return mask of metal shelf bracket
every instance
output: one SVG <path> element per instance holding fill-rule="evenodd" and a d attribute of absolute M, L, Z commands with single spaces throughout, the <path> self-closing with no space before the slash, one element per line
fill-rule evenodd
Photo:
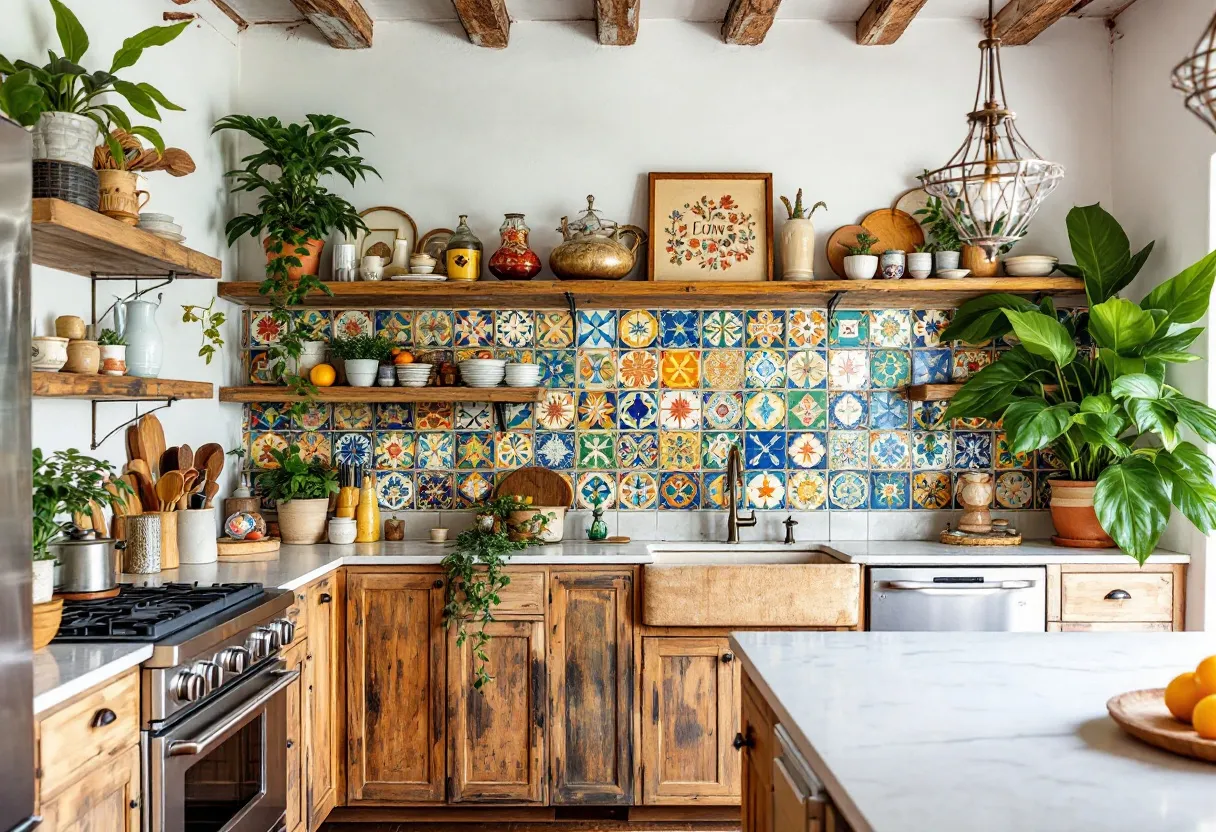
<path fill-rule="evenodd" d="M 125 401 L 91 400 L 91 440 L 90 449 L 95 450 L 108 439 L 119 431 L 136 422 L 145 415 L 169 408 L 178 399 L 174 398 L 162 399 L 135 400 L 135 416 L 121 423 L 99 439 L 98 434 L 98 404 L 109 404 L 128 403 Z M 160 402 L 164 403 L 140 414 L 140 402 Z"/>

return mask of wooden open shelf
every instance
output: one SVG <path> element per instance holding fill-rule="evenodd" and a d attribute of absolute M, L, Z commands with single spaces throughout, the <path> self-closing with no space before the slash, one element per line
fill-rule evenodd
<path fill-rule="evenodd" d="M 81 399 L 97 401 L 175 400 L 196 399 L 211 399 L 215 393 L 212 383 L 163 379 L 138 378 L 131 376 L 86 375 L 61 372 L 34 371 L 32 375 L 32 395 L 38 397 Z"/>
<path fill-rule="evenodd" d="M 41 198 L 33 200 L 33 263 L 85 276 L 98 275 L 163 276 L 172 271 L 180 278 L 220 279 L 222 263 L 217 259 L 80 206 L 60 200 Z"/>
<path fill-rule="evenodd" d="M 652 307 L 669 306 L 685 308 L 750 307 L 774 305 L 797 306 L 822 306 L 839 293 L 840 308 L 951 307 L 978 296 L 993 292 L 1024 294 L 1077 295 L 1083 304 L 1083 281 L 1066 277 L 1026 278 L 1000 277 L 996 278 L 871 280 L 867 281 L 826 280 L 802 282 L 660 282 L 638 281 L 494 281 L 423 283 L 399 281 L 327 283 L 334 296 L 314 291 L 302 305 L 334 309 L 406 307 L 433 308 L 566 308 L 570 299 L 579 307 Z M 239 304 L 256 307 L 269 306 L 269 300 L 258 292 L 259 282 L 220 282 L 218 296 Z"/>
<path fill-rule="evenodd" d="M 332 403 L 383 403 L 450 402 L 528 403 L 540 401 L 546 392 L 542 387 L 505 387 L 483 388 L 459 387 L 365 387 L 335 386 L 319 389 L 316 401 Z M 274 385 L 254 385 L 238 387 L 220 387 L 219 400 L 226 402 L 255 403 L 303 401 L 303 397 L 295 395 L 287 387 Z"/>
<path fill-rule="evenodd" d="M 906 388 L 905 395 L 908 400 L 921 402 L 950 400 L 964 384 L 961 383 L 932 383 L 911 385 Z"/>

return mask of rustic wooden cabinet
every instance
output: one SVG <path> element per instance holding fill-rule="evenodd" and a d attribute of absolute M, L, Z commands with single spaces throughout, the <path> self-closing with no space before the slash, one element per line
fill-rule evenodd
<path fill-rule="evenodd" d="M 725 637 L 647 637 L 642 640 L 642 727 L 643 803 L 650 805 L 675 804 L 738 804 L 740 799 L 740 753 L 732 746 L 740 724 L 739 667 Z"/>
<path fill-rule="evenodd" d="M 60 790 L 53 798 L 42 802 L 40 812 L 44 822 L 37 828 L 41 831 L 68 832 L 140 832 L 141 756 L 138 745 L 128 748 L 119 755 L 105 764 L 92 767 L 83 775 Z"/>
<path fill-rule="evenodd" d="M 1142 568 L 1135 565 L 1074 563 L 1047 565 L 1047 630 L 1052 631 L 1176 631 L 1185 630 L 1186 564 L 1147 563 Z"/>
<path fill-rule="evenodd" d="M 287 726 L 286 737 L 287 748 L 286 759 L 287 804 L 286 813 L 286 832 L 302 832 L 307 829 L 307 768 L 305 760 L 310 722 L 305 716 L 307 699 L 305 675 L 307 640 L 297 640 L 285 652 L 283 657 L 287 670 L 300 670 L 302 676 L 287 687 L 286 696 Z"/>
<path fill-rule="evenodd" d="M 442 621 L 446 582 L 438 571 L 361 572 L 353 569 L 347 573 L 346 610 L 347 803 L 393 804 L 443 801 L 445 796 L 445 739 L 446 735 L 445 634 Z"/>
<path fill-rule="evenodd" d="M 493 638 L 485 648 L 488 661 L 487 671 L 494 679 L 480 689 L 474 688 L 475 659 L 471 637 L 458 647 L 455 627 L 450 629 L 448 648 L 448 702 L 449 765 L 451 781 L 450 798 L 452 802 L 513 802 L 543 804 L 546 798 L 545 753 L 545 730 L 547 703 L 543 620 L 490 621 L 484 631 Z M 482 625 L 470 624 L 471 630 Z"/>
<path fill-rule="evenodd" d="M 775 756 L 774 719 L 771 711 L 759 692 L 744 674 L 742 686 L 741 730 L 738 739 L 742 752 L 742 832 L 775 832 L 772 816 L 772 769 Z"/>
<path fill-rule="evenodd" d="M 307 746 L 307 817 L 309 830 L 316 831 L 337 802 L 337 782 L 341 750 L 337 740 L 338 720 L 337 698 L 340 646 L 339 575 L 331 574 L 317 580 L 307 588 L 307 606 L 308 648 L 304 671 L 305 707 L 307 711 L 310 729 Z"/>

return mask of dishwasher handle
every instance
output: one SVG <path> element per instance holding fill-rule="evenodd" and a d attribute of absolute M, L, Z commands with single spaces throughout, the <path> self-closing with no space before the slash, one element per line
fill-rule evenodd
<path fill-rule="evenodd" d="M 1016 590 L 1033 588 L 1037 582 L 1030 580 L 1014 580 L 978 582 L 972 583 L 901 580 L 883 581 L 883 588 L 898 591 L 959 590 L 967 591 L 976 590 Z"/>

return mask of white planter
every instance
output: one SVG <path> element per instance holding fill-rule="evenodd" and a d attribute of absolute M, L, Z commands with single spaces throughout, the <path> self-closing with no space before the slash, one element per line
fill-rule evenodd
<path fill-rule="evenodd" d="M 113 376 L 121 376 L 126 374 L 126 345 L 99 345 L 102 374 Z"/>
<path fill-rule="evenodd" d="M 872 279 L 878 271 L 879 257 L 875 255 L 849 255 L 844 258 L 844 266 L 847 279 L 857 280 Z"/>
<path fill-rule="evenodd" d="M 280 531 L 282 542 L 286 544 L 316 544 L 324 541 L 326 533 L 326 519 L 329 501 L 326 497 L 316 499 L 298 499 L 280 503 L 277 507 Z"/>
<path fill-rule="evenodd" d="M 51 601 L 54 593 L 54 575 L 55 561 L 51 559 L 33 561 L 32 604 L 39 604 Z"/>
<path fill-rule="evenodd" d="M 790 219 L 783 225 L 781 233 L 782 257 L 782 279 L 789 281 L 808 281 L 814 279 L 813 265 L 814 261 L 815 229 L 811 219 Z"/>
<path fill-rule="evenodd" d="M 218 556 L 216 519 L 214 508 L 205 509 L 179 511 L 177 537 L 179 553 L 179 563 L 184 564 L 203 564 L 216 562 Z"/>
<path fill-rule="evenodd" d="M 325 341 L 304 341 L 301 346 L 301 355 L 290 363 L 295 366 L 295 373 L 300 376 L 307 377 L 312 368 L 324 362 L 326 351 L 329 344 Z"/>
<path fill-rule="evenodd" d="M 374 359 L 348 359 L 344 361 L 347 382 L 350 386 L 361 387 L 370 387 L 374 385 L 378 374 L 379 362 Z"/>
<path fill-rule="evenodd" d="M 94 148 L 98 142 L 99 126 L 87 117 L 65 112 L 43 112 L 32 131 L 33 158 L 64 161 L 92 168 Z"/>
<path fill-rule="evenodd" d="M 940 272 L 944 270 L 958 269 L 960 260 L 960 251 L 938 251 L 934 253 L 934 262 L 936 271 Z"/>
<path fill-rule="evenodd" d="M 929 252 L 913 252 L 906 255 L 907 263 L 907 272 L 910 277 L 917 279 L 923 279 L 928 277 L 932 273 L 933 265 L 933 253 Z"/>
<path fill-rule="evenodd" d="M 69 339 L 55 336 L 34 336 L 32 340 L 32 370 L 57 372 L 68 362 L 67 350 Z"/>

